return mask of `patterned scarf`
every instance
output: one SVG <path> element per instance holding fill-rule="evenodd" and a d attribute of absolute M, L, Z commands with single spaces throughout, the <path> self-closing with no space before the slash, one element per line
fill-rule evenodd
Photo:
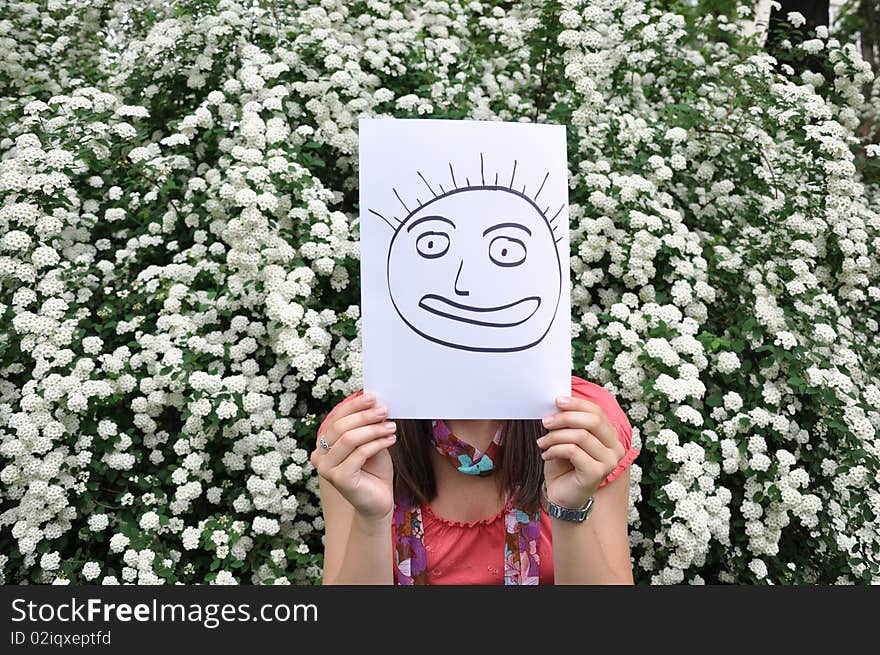
<path fill-rule="evenodd" d="M 530 515 L 505 503 L 504 523 L 505 527 L 504 585 L 537 585 L 539 581 L 539 558 L 538 547 L 540 524 L 540 512 Z M 400 499 L 395 502 L 393 517 L 395 540 L 395 572 L 398 585 L 429 585 L 421 507 L 410 499 Z M 450 461 L 460 472 L 470 475 L 486 476 L 492 474 L 495 462 L 498 458 L 505 429 L 500 427 L 484 453 L 454 436 L 443 420 L 432 420 L 432 440 L 436 450 Z"/>

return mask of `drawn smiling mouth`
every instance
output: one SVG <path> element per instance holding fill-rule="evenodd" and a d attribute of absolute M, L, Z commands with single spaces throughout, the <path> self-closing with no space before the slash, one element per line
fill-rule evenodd
<path fill-rule="evenodd" d="M 477 325 L 491 327 L 511 327 L 524 323 L 536 313 L 541 303 L 541 299 L 536 296 L 530 296 L 508 304 L 492 307 L 479 307 L 456 302 L 436 294 L 427 294 L 419 301 L 419 307 L 437 315 L 454 320 Z"/>

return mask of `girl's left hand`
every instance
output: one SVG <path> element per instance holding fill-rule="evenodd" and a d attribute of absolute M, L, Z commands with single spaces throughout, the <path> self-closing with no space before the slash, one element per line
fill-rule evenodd
<path fill-rule="evenodd" d="M 556 403 L 561 411 L 544 418 L 543 423 L 548 433 L 537 440 L 544 460 L 544 475 L 549 499 L 554 503 L 567 508 L 582 508 L 616 466 L 626 452 L 615 427 L 598 405 L 584 399 L 560 396 Z"/>

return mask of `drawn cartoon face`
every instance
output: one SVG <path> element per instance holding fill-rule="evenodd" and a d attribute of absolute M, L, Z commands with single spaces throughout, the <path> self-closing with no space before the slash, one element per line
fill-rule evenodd
<path fill-rule="evenodd" d="M 463 350 L 489 352 L 509 352 L 527 349 L 539 343 L 549 331 L 558 307 L 561 291 L 561 265 L 557 248 L 558 231 L 530 198 L 509 187 L 483 186 L 458 188 L 433 198 L 411 213 L 396 229 L 389 248 L 387 264 L 388 287 L 393 304 L 403 321 L 419 335 L 436 343 Z"/>

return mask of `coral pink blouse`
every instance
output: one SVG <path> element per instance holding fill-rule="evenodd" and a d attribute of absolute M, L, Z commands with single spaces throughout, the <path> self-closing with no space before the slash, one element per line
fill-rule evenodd
<path fill-rule="evenodd" d="M 505 535 L 503 507 L 495 516 L 472 522 L 453 521 L 437 515 L 427 502 L 421 505 L 424 531 L 424 540 L 430 585 L 504 585 L 504 564 L 503 559 Z M 640 451 L 632 446 L 632 427 L 612 393 L 596 384 L 572 375 L 572 396 L 588 400 L 599 405 L 617 429 L 619 438 L 627 452 L 600 486 L 604 486 L 618 477 L 636 458 Z M 552 519 L 541 509 L 540 519 L 541 523 L 539 549 L 539 580 L 542 585 L 553 584 L 552 535 Z"/>

